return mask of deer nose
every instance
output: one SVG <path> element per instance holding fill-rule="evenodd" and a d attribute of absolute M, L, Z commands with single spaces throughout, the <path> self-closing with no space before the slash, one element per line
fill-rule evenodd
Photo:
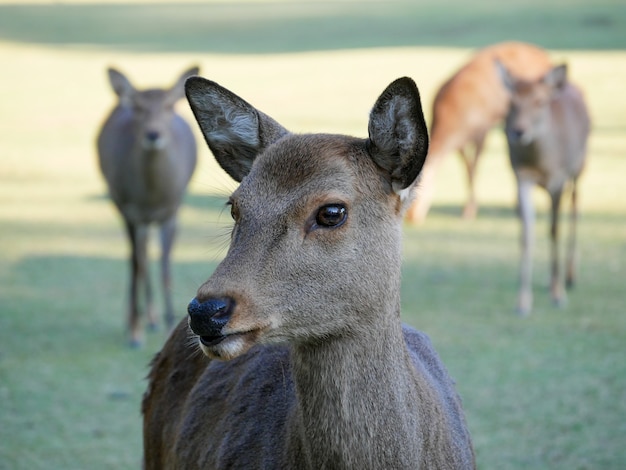
<path fill-rule="evenodd" d="M 511 136 L 513 141 L 520 141 L 522 137 L 524 134 L 524 130 L 520 128 L 512 128 L 510 131 Z"/>
<path fill-rule="evenodd" d="M 163 135 L 157 130 L 147 130 L 144 134 L 143 145 L 146 150 L 155 150 L 163 148 L 165 145 L 165 140 Z"/>
<path fill-rule="evenodd" d="M 150 130 L 145 133 L 145 137 L 146 141 L 153 143 L 155 143 L 160 138 L 160 134 L 159 132 L 154 130 Z"/>
<path fill-rule="evenodd" d="M 200 337 L 201 341 L 206 344 L 215 343 L 223 338 L 222 329 L 227 324 L 231 317 L 234 306 L 234 301 L 229 298 L 211 298 L 201 302 L 196 297 L 188 304 L 189 325 L 193 332 Z"/>

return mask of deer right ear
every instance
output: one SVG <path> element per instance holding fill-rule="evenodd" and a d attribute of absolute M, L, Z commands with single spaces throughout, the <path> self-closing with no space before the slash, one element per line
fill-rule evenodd
<path fill-rule="evenodd" d="M 128 101 L 134 92 L 135 94 L 135 89 L 126 76 L 117 70 L 113 68 L 109 68 L 107 70 L 110 83 L 113 89 L 120 99 L 120 101 Z"/>
<path fill-rule="evenodd" d="M 288 133 L 286 129 L 270 118 L 236 95 L 212 81 L 197 76 L 188 78 L 185 84 L 185 92 L 193 113 L 208 145 L 221 167 L 234 179 L 239 182 L 248 174 L 256 157 L 268 146 Z"/>

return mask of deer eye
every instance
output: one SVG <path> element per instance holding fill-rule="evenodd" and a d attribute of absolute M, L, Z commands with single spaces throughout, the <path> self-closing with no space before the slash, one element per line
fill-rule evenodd
<path fill-rule="evenodd" d="M 232 201 L 228 201 L 226 206 L 230 206 L 230 213 L 233 220 L 237 221 L 237 220 L 239 217 L 239 212 L 237 206 Z"/>
<path fill-rule="evenodd" d="M 316 216 L 316 224 L 321 227 L 337 227 L 341 225 L 346 220 L 347 216 L 347 212 L 345 206 L 338 204 L 330 204 L 324 206 L 320 208 Z"/>

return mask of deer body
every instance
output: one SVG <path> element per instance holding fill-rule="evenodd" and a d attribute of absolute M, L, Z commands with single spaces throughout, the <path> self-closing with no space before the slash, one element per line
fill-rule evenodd
<path fill-rule="evenodd" d="M 577 181 L 585 165 L 587 142 L 590 130 L 590 120 L 581 90 L 567 80 L 565 66 L 555 67 L 538 80 L 528 81 L 514 76 L 501 64 L 497 64 L 505 84 L 512 92 L 512 104 L 506 119 L 505 129 L 509 148 L 510 159 L 518 185 L 518 207 L 522 225 L 520 283 L 517 308 L 520 313 L 527 314 L 532 310 L 532 258 L 534 221 L 535 217 L 532 202 L 532 189 L 536 184 L 548 191 L 551 201 L 551 221 L 550 225 L 551 251 L 551 295 L 555 304 L 560 305 L 566 300 L 559 267 L 558 234 L 560 207 L 562 194 L 567 184 L 571 184 L 572 203 L 570 221 L 570 239 L 568 244 L 565 282 L 568 288 L 573 285 L 575 276 L 575 250 L 577 211 Z"/>
<path fill-rule="evenodd" d="M 128 325 L 131 345 L 139 345 L 141 336 L 139 318 L 143 310 L 147 311 L 148 320 L 151 326 L 156 326 L 156 320 L 152 311 L 152 293 L 148 273 L 147 239 L 149 226 L 154 223 L 160 225 L 162 254 L 161 259 L 162 279 L 166 308 L 165 317 L 168 327 L 173 326 L 174 317 L 170 291 L 170 254 L 176 230 L 176 216 L 185 191 L 196 165 L 196 144 L 191 128 L 174 110 L 175 103 L 184 96 L 184 81 L 188 76 L 197 74 L 198 68 L 193 68 L 184 73 L 171 89 L 136 90 L 123 74 L 113 69 L 109 69 L 109 78 L 119 101 L 104 123 L 98 136 L 97 143 L 100 167 L 107 184 L 110 196 L 123 218 L 131 246 L 131 278 Z M 146 298 L 143 306 L 140 298 L 143 293 Z"/>
<path fill-rule="evenodd" d="M 401 223 L 406 193 L 421 169 L 427 148 L 427 136 L 417 89 L 410 79 L 400 79 L 388 86 L 371 111 L 369 140 L 335 135 L 294 135 L 238 97 L 211 81 L 195 78 L 187 81 L 187 96 L 209 146 L 224 169 L 241 183 L 229 200 L 235 222 L 229 252 L 189 305 L 189 324 L 181 322 L 153 363 L 143 404 L 145 468 L 254 468 L 283 469 L 361 468 L 474 468 L 473 449 L 454 385 L 426 336 L 400 322 L 400 281 Z M 188 350 L 190 334 L 210 359 Z"/>
<path fill-rule="evenodd" d="M 485 48 L 477 52 L 468 63 L 462 67 L 440 87 L 433 102 L 431 133 L 431 145 L 415 200 L 407 212 L 407 220 L 417 223 L 423 222 L 430 208 L 434 192 L 436 172 L 444 157 L 451 152 L 458 151 L 466 170 L 468 185 L 468 198 L 463 211 L 464 218 L 473 218 L 477 211 L 474 182 L 476 167 L 488 132 L 495 126 L 502 122 L 508 110 L 510 99 L 510 93 L 503 85 L 493 64 L 496 59 L 506 66 L 516 76 L 530 80 L 540 77 L 552 66 L 547 52 L 533 45 L 519 42 L 504 42 Z"/>

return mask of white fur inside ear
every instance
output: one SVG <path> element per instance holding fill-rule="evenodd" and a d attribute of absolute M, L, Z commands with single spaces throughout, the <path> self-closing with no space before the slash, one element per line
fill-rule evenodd
<path fill-rule="evenodd" d="M 209 88 L 192 94 L 189 98 L 200 112 L 198 119 L 207 139 L 217 145 L 235 146 L 244 143 L 251 147 L 255 148 L 259 145 L 258 128 L 258 120 L 255 113 L 244 107 L 237 106 L 216 90 Z"/>
<path fill-rule="evenodd" d="M 206 139 L 212 145 L 216 147 L 236 147 L 244 145 L 250 148 L 257 148 L 260 142 L 259 135 L 259 122 L 257 114 L 253 108 L 238 98 L 214 84 L 194 81 L 191 86 L 187 86 L 187 96 Z"/>
<path fill-rule="evenodd" d="M 406 188 L 398 190 L 394 188 L 395 192 L 399 195 L 403 209 L 408 207 L 412 201 L 414 197 L 415 193 L 414 189 L 416 188 L 414 184 Z"/>
<path fill-rule="evenodd" d="M 207 133 L 207 137 L 217 143 L 222 143 L 228 145 L 236 145 L 244 141 L 249 146 L 255 148 L 259 146 L 258 127 L 258 122 L 251 113 L 242 112 L 237 109 L 222 107 L 221 114 L 224 120 L 217 118 L 212 124 Z M 220 113 L 215 113 L 218 118 Z"/>

